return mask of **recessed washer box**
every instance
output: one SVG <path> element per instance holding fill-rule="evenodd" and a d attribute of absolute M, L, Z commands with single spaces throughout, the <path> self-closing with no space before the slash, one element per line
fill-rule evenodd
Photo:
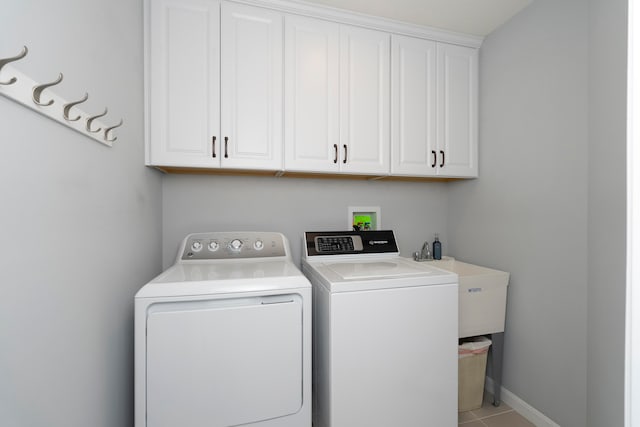
<path fill-rule="evenodd" d="M 456 273 L 459 277 L 459 338 L 495 333 L 504 332 L 505 326 L 505 321 L 507 290 L 510 273 L 458 261 L 451 257 L 443 257 L 443 260 L 433 260 L 433 266 Z"/>

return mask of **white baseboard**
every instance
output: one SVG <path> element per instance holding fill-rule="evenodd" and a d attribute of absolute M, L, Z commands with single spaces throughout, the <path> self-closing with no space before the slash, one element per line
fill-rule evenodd
<path fill-rule="evenodd" d="M 501 386 L 501 401 L 509 406 L 537 427 L 560 427 L 559 425 L 542 413 L 527 403 L 519 397 L 505 388 Z M 492 379 L 486 376 L 485 389 L 492 394 L 494 389 L 494 384 Z"/>

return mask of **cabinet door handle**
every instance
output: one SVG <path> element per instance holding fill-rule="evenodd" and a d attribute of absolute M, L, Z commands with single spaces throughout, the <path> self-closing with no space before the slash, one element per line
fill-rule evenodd
<path fill-rule="evenodd" d="M 431 165 L 433 169 L 434 167 L 435 169 L 437 162 L 437 154 L 435 150 L 432 150 L 433 161 Z"/>
<path fill-rule="evenodd" d="M 346 164 L 347 162 L 348 152 L 347 145 L 345 144 L 343 145 L 344 151 L 344 156 L 343 163 Z"/>
<path fill-rule="evenodd" d="M 215 146 L 216 140 L 216 136 L 213 136 L 212 139 L 212 157 L 215 158 L 216 158 L 216 150 Z"/>
<path fill-rule="evenodd" d="M 445 161 L 445 152 L 442 150 L 440 150 L 440 153 L 442 157 L 442 161 L 440 165 L 441 168 L 444 167 Z"/>
<path fill-rule="evenodd" d="M 335 165 L 338 161 L 338 145 L 336 144 L 333 145 L 334 149 L 334 163 Z"/>
<path fill-rule="evenodd" d="M 228 137 L 225 136 L 224 138 L 225 144 L 225 150 L 224 157 L 227 158 L 228 158 Z"/>

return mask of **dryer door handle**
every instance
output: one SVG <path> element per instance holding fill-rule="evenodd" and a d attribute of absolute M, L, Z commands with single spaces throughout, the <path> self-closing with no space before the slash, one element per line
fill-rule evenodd
<path fill-rule="evenodd" d="M 282 301 L 262 301 L 261 304 L 264 305 L 268 305 L 283 304 L 287 304 L 292 303 L 295 301 L 293 300 L 286 300 Z"/>

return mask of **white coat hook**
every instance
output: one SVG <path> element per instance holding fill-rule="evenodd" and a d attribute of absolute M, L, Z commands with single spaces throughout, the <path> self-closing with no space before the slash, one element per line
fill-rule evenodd
<path fill-rule="evenodd" d="M 46 103 L 42 103 L 40 98 L 43 91 L 49 87 L 59 84 L 63 79 L 63 74 L 60 72 L 58 78 L 52 82 L 34 86 L 33 91 L 32 97 L 34 103 L 40 106 L 50 106 L 55 102 L 52 100 L 50 100 Z"/>
<path fill-rule="evenodd" d="M 27 55 L 28 51 L 27 47 L 23 46 L 22 52 L 13 57 L 6 58 L 2 59 L 0 59 L 0 70 L 7 64 L 11 62 L 17 61 L 23 58 Z M 9 81 L 4 82 L 0 81 L 0 85 L 9 85 L 13 84 L 17 81 L 16 77 L 12 77 Z"/>
<path fill-rule="evenodd" d="M 43 83 L 32 78 L 15 67 L 13 62 L 25 57 L 27 53 L 32 54 L 25 45 L 18 55 L 11 57 L 0 57 L 0 96 L 13 100 L 45 117 L 55 121 L 95 141 L 110 147 L 117 138 L 113 130 L 123 125 L 124 120 L 122 118 L 118 124 L 115 118 L 108 124 L 100 118 L 108 114 L 107 107 L 99 114 L 90 114 L 80 105 L 88 101 L 89 95 L 86 91 L 83 96 L 69 99 L 60 95 L 54 86 L 60 84 L 65 76 L 60 72 L 56 80 Z"/>
<path fill-rule="evenodd" d="M 88 93 L 85 93 L 82 99 L 81 99 L 77 101 L 64 104 L 63 111 L 63 116 L 65 120 L 70 121 L 76 121 L 78 120 L 82 117 L 79 115 L 74 118 L 70 118 L 69 115 L 71 108 L 88 100 Z"/>
<path fill-rule="evenodd" d="M 100 128 L 93 130 L 91 128 L 92 122 L 96 119 L 104 116 L 108 113 L 108 109 L 106 108 L 105 108 L 103 113 L 93 116 L 89 117 L 87 120 L 86 125 L 86 129 L 88 132 L 95 133 L 99 132 L 102 129 Z"/>
<path fill-rule="evenodd" d="M 119 127 L 123 125 L 123 119 L 120 119 L 119 123 L 113 126 L 109 127 L 107 127 L 104 131 L 104 137 L 105 141 L 112 142 L 118 139 L 116 138 L 118 137 L 109 138 L 109 132 L 110 132 L 114 129 Z"/>

